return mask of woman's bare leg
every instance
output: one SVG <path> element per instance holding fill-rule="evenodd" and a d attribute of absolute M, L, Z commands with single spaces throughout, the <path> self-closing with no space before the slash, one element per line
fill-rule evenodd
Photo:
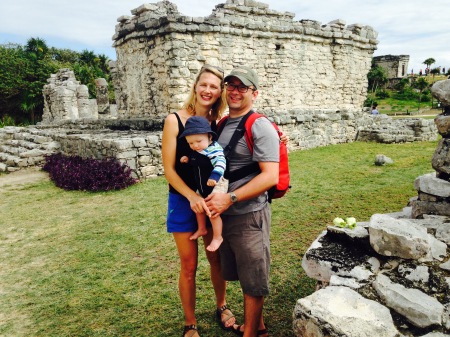
<path fill-rule="evenodd" d="M 195 310 L 196 290 L 196 285 L 195 281 L 198 259 L 198 249 L 197 242 L 190 240 L 191 233 L 173 233 L 180 259 L 181 266 L 178 285 L 179 287 L 179 293 L 185 317 L 185 325 L 196 324 Z"/>

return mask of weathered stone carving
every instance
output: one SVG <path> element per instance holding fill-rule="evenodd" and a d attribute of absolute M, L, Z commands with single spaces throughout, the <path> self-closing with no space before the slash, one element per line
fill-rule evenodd
<path fill-rule="evenodd" d="M 43 89 L 44 103 L 43 119 L 42 123 L 47 124 L 62 121 L 75 121 L 81 119 L 98 119 L 99 112 L 103 118 L 115 118 L 115 105 L 109 105 L 108 86 L 106 80 L 102 78 L 96 79 L 97 99 L 89 99 L 89 92 L 87 86 L 76 80 L 73 70 L 63 68 L 59 70 L 57 74 L 52 74 Z"/>

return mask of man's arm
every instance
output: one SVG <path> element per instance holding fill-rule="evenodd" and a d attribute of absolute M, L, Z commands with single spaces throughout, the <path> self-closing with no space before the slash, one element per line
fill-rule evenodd
<path fill-rule="evenodd" d="M 238 201 L 242 201 L 254 198 L 268 190 L 273 186 L 274 186 L 278 183 L 279 169 L 279 162 L 259 162 L 259 165 L 261 172 L 246 184 L 233 191 L 236 194 Z M 219 215 L 229 208 L 232 204 L 229 193 L 215 193 L 208 196 L 205 200 L 213 218 Z"/>

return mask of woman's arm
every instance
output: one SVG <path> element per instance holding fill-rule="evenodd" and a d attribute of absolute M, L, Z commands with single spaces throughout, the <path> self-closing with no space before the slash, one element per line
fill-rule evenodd
<path fill-rule="evenodd" d="M 176 157 L 177 138 L 179 133 L 178 126 L 178 120 L 174 114 L 171 114 L 166 117 L 163 130 L 162 139 L 162 158 L 165 176 L 170 185 L 174 187 L 177 191 L 189 200 L 192 210 L 196 213 L 201 213 L 205 210 L 209 215 L 209 211 L 203 198 L 190 188 L 186 184 L 177 173 L 175 169 Z"/>

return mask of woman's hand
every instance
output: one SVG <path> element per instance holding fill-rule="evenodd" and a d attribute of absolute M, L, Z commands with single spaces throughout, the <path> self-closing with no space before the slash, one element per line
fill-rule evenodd
<path fill-rule="evenodd" d="M 281 141 L 282 142 L 286 145 L 288 144 L 289 140 L 289 136 L 287 134 L 280 130 L 279 136 Z"/>
<path fill-rule="evenodd" d="M 206 204 L 205 199 L 203 199 L 200 195 L 196 194 L 195 194 L 189 198 L 190 206 L 193 212 L 197 214 L 205 212 L 208 217 L 210 217 L 211 213 Z"/>

